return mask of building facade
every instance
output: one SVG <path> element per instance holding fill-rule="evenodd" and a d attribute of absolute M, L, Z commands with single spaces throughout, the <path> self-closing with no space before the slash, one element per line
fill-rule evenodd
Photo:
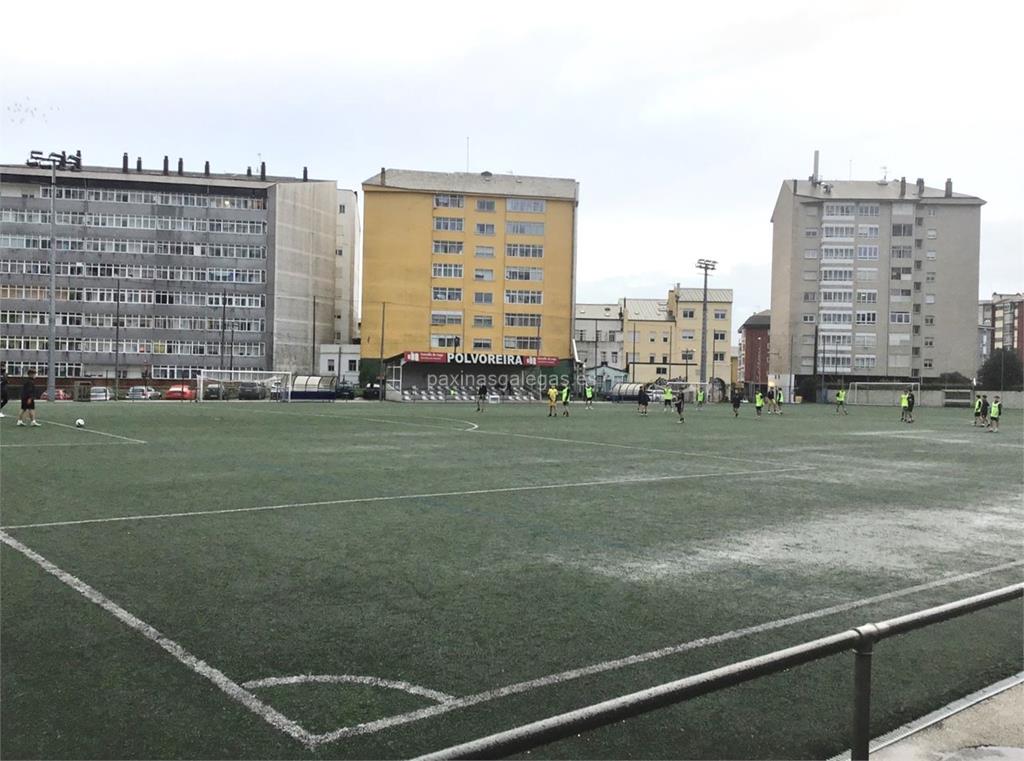
<path fill-rule="evenodd" d="M 984 323 L 990 330 L 990 350 L 1008 349 L 1014 351 L 1020 359 L 1024 363 L 1024 314 L 1024 293 L 1008 294 L 993 293 L 991 301 L 982 302 L 986 318 Z"/>
<path fill-rule="evenodd" d="M 927 187 L 924 180 L 824 182 L 814 174 L 807 181 L 783 181 L 772 216 L 773 236 L 770 375 L 785 388 L 816 372 L 855 380 L 920 379 L 957 371 L 970 377 L 977 367 L 977 301 L 981 198 L 954 192 L 948 179 L 943 190 Z"/>
<path fill-rule="evenodd" d="M 618 303 L 606 304 L 576 304 L 573 330 L 576 356 L 584 371 L 586 382 L 592 383 L 598 391 L 604 393 L 610 392 L 615 383 L 624 381 L 628 376 L 625 366 L 622 317 Z"/>
<path fill-rule="evenodd" d="M 384 169 L 363 184 L 364 198 L 361 321 L 362 360 L 365 366 L 409 354 L 417 364 L 434 355 L 460 355 L 464 370 L 472 371 L 473 357 L 503 357 L 504 366 L 570 361 L 575 278 L 578 184 L 575 180 L 480 173 L 443 173 Z"/>
<path fill-rule="evenodd" d="M 738 331 L 740 336 L 738 366 L 738 380 L 748 395 L 758 388 L 768 388 L 769 360 L 771 348 L 771 338 L 770 334 L 771 320 L 770 310 L 764 310 L 753 315 L 745 321 Z"/>
<path fill-rule="evenodd" d="M 115 364 L 123 378 L 187 379 L 204 369 L 308 370 L 315 366 L 315 336 L 330 336 L 334 325 L 328 310 L 313 310 L 314 301 L 333 305 L 335 293 L 336 183 L 285 177 L 222 174 L 185 172 L 181 159 L 175 172 L 165 156 L 162 170 L 143 169 L 141 158 L 131 170 L 126 153 L 121 168 L 84 167 L 79 171 L 57 171 L 54 192 L 49 168 L 14 165 L 0 166 L 0 319 L 2 356 L 10 375 L 22 375 L 30 368 L 45 376 L 48 362 L 50 202 L 54 195 L 56 255 L 56 377 L 113 377 Z"/>
<path fill-rule="evenodd" d="M 353 190 L 338 189 L 337 241 L 335 255 L 335 310 L 334 341 L 346 344 L 352 341 L 358 334 L 358 273 L 360 237 L 360 218 L 358 206 L 358 194 Z"/>
<path fill-rule="evenodd" d="M 620 299 L 623 336 L 629 381 L 646 383 L 662 380 L 700 381 L 700 367 L 702 354 L 703 292 L 702 288 L 683 288 L 678 284 L 669 291 L 666 299 Z M 731 317 L 733 293 L 731 289 L 708 289 L 706 380 L 719 379 L 723 386 L 731 376 Z"/>

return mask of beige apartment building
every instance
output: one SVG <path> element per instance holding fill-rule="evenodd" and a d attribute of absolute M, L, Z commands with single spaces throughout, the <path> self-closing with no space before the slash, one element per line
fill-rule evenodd
<path fill-rule="evenodd" d="M 815 174 L 807 180 L 783 181 L 772 216 L 773 234 L 770 376 L 785 388 L 816 372 L 861 381 L 898 379 L 917 380 L 955 371 L 971 377 L 976 370 L 980 221 L 981 198 L 953 192 L 950 179 L 939 189 L 926 186 L 925 180 L 823 181 Z"/>
<path fill-rule="evenodd" d="M 627 360 L 628 381 L 645 383 L 660 380 L 700 381 L 703 288 L 683 288 L 678 284 L 668 292 L 666 299 L 642 299 L 626 298 L 619 301 L 622 317 L 623 347 Z M 731 376 L 731 325 L 733 293 L 731 289 L 708 288 L 706 375 L 708 381 L 718 378 L 723 386 Z"/>

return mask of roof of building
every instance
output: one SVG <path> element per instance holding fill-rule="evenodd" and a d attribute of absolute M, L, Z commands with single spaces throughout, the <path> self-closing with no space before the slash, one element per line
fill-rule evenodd
<path fill-rule="evenodd" d="M 265 179 L 260 179 L 258 169 L 252 176 L 242 173 L 212 173 L 186 171 L 178 175 L 176 162 L 171 162 L 168 174 L 164 174 L 161 167 L 145 168 L 139 172 L 132 163 L 126 173 L 122 167 L 85 166 L 79 171 L 57 170 L 58 179 L 98 179 L 121 182 L 136 182 L 180 184 L 194 185 L 201 184 L 214 184 L 232 187 L 259 188 L 264 189 L 279 183 L 295 183 L 305 181 L 300 177 L 267 175 Z M 49 180 L 51 172 L 50 167 L 36 167 L 23 164 L 0 164 L 0 174 L 20 175 Z M 336 181 L 309 178 L 308 182 L 334 182 Z"/>
<path fill-rule="evenodd" d="M 577 319 L 619 319 L 619 306 L 617 303 L 605 304 L 589 304 L 577 303 L 575 315 Z"/>
<path fill-rule="evenodd" d="M 738 330 L 739 333 L 748 328 L 770 328 L 770 310 L 764 310 L 754 314 L 743 323 Z"/>
<path fill-rule="evenodd" d="M 703 302 L 703 288 L 681 288 L 677 290 L 677 302 Z M 718 303 L 724 302 L 731 303 L 733 299 L 733 289 L 708 288 L 708 301 Z"/>
<path fill-rule="evenodd" d="M 663 299 L 648 299 L 626 298 L 619 301 L 622 308 L 624 319 L 633 320 L 667 320 L 667 301 Z"/>
<path fill-rule="evenodd" d="M 1017 302 L 1024 300 L 1024 293 L 1007 294 L 993 293 L 992 298 L 990 303 Z"/>
<path fill-rule="evenodd" d="M 916 181 L 908 179 L 905 184 L 905 192 L 901 196 L 901 180 L 862 181 L 824 180 L 814 183 L 809 180 L 784 180 L 783 187 L 793 193 L 794 182 L 797 196 L 822 200 L 878 200 L 882 201 L 919 200 L 935 200 L 953 203 L 984 204 L 984 200 L 972 195 L 954 192 L 950 198 L 946 198 L 944 188 L 924 187 L 923 193 L 919 194 Z"/>
<path fill-rule="evenodd" d="M 571 179 L 494 174 L 488 172 L 475 173 L 453 172 L 431 172 L 386 168 L 363 182 L 364 188 L 381 187 L 430 192 L 449 192 L 482 195 L 519 196 L 578 201 L 579 182 Z"/>

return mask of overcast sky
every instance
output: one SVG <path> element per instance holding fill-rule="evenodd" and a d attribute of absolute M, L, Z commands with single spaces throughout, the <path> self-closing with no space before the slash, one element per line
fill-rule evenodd
<path fill-rule="evenodd" d="M 477 1 L 435 3 L 189 3 L 8 3 L 4 10 L 4 43 L 0 48 L 0 162 L 20 162 L 30 150 L 82 150 L 86 163 L 118 166 L 124 151 L 156 167 L 166 154 L 196 171 L 209 159 L 214 171 L 241 171 L 263 158 L 272 174 L 310 173 L 354 189 L 382 167 L 458 172 L 469 169 L 574 178 L 580 182 L 578 301 L 597 302 L 627 296 L 663 298 L 672 283 L 698 285 L 697 258 L 720 261 L 711 285 L 735 289 L 735 329 L 751 312 L 770 307 L 771 212 L 782 179 L 810 175 L 814 148 L 821 149 L 821 174 L 827 179 L 878 179 L 883 172 L 940 187 L 951 176 L 955 190 L 983 197 L 980 293 L 1024 291 L 1024 179 L 1020 36 L 1024 13 L 1011 3 L 804 2 L 691 4 L 527 2 L 488 4 Z"/>

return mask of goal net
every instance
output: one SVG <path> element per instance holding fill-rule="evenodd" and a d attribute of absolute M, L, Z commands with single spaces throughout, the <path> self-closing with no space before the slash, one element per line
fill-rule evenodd
<path fill-rule="evenodd" d="M 920 397 L 920 383 L 914 382 L 852 382 L 848 387 L 847 403 L 853 405 L 892 406 L 899 406 L 901 394 L 911 389 L 916 397 Z"/>
<path fill-rule="evenodd" d="M 197 381 L 197 397 L 199 401 L 247 400 L 254 401 L 290 401 L 293 382 L 292 373 L 282 371 L 236 370 L 221 370 L 203 369 L 199 374 Z"/>

